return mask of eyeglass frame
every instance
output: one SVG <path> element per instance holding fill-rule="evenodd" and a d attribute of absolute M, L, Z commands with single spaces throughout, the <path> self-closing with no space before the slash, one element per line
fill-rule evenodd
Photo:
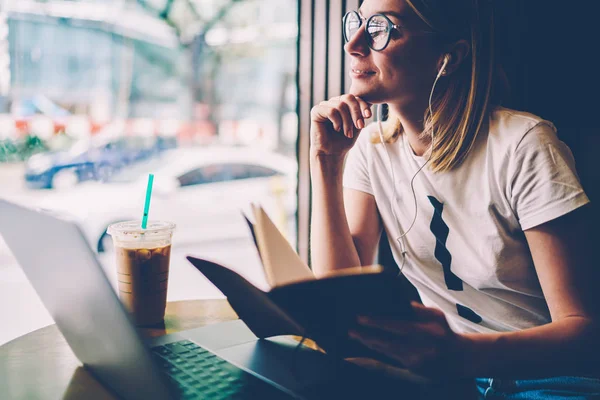
<path fill-rule="evenodd" d="M 387 38 L 385 44 L 379 49 L 373 48 L 371 44 L 372 40 L 368 41 L 368 46 L 371 50 L 379 52 L 384 50 L 388 45 L 390 41 L 391 35 L 392 30 L 394 29 L 400 32 L 405 28 L 398 24 L 394 24 L 385 14 L 379 13 L 374 14 L 367 18 L 361 16 L 356 10 L 352 10 L 347 12 L 344 16 L 342 20 L 342 31 L 345 42 L 347 43 L 352 39 L 347 37 L 345 27 L 347 18 L 352 14 L 354 14 L 358 17 L 359 25 L 357 31 L 361 28 L 364 20 L 366 27 L 369 23 L 374 17 L 379 16 L 383 17 L 388 23 L 387 32 Z M 436 34 L 436 32 L 428 31 L 423 31 L 420 33 L 429 34 Z M 366 32 L 371 39 L 373 37 Z"/>

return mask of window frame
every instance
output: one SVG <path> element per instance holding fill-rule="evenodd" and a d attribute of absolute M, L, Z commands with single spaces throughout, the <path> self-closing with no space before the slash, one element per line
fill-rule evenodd
<path fill-rule="evenodd" d="M 326 1 L 298 0 L 299 9 L 298 18 L 299 31 L 298 46 L 298 72 L 297 76 L 299 129 L 297 144 L 298 168 L 298 180 L 297 247 L 300 258 L 310 265 L 310 221 L 311 193 L 309 159 L 310 139 L 310 111 L 313 105 L 328 98 L 341 95 L 349 89 L 350 81 L 349 77 L 350 65 L 343 51 L 342 19 L 346 12 L 360 8 L 361 0 L 332 0 Z"/>

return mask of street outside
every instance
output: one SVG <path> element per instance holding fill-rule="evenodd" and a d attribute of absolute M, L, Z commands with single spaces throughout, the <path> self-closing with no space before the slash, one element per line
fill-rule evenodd
<path fill-rule="evenodd" d="M 247 237 L 228 240 L 222 240 L 182 246 L 173 248 L 171 258 L 171 266 L 168 289 L 168 301 L 195 299 L 223 298 L 222 293 L 215 287 L 184 258 L 189 255 L 211 260 L 233 269 L 258 287 L 264 289 L 268 288 L 256 249 L 249 233 Z M 52 319 L 41 302 L 18 264 L 0 237 L 0 317 L 3 322 L 0 331 L 0 345 L 29 332 L 53 323 Z M 46 190 L 30 190 L 23 187 L 23 167 L 19 164 L 0 164 L 1 197 L 15 200 L 22 199 L 38 199 L 48 194 Z M 114 253 L 98 254 L 98 259 L 111 283 L 116 287 L 116 274 Z"/>
<path fill-rule="evenodd" d="M 297 204 L 297 66 L 298 4 L 290 0 L 231 1 L 227 0 L 157 2 L 129 0 L 82 1 L 0 0 L 0 197 L 23 206 L 69 215 L 77 223 L 110 281 L 116 286 L 115 258 L 107 228 L 117 221 L 138 220 L 142 218 L 150 172 L 154 176 L 149 219 L 175 222 L 167 300 L 222 298 L 222 294 L 184 258 L 188 255 L 208 259 L 235 270 L 259 287 L 265 289 L 266 281 L 247 221 L 241 215 L 250 216 L 253 204 L 261 207 L 291 242 L 295 244 Z M 53 322 L 0 235 L 0 345 Z M 63 251 L 68 252 L 73 243 L 66 243 Z"/>

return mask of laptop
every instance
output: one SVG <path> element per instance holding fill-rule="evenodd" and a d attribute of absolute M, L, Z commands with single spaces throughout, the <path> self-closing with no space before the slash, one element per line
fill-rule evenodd
<path fill-rule="evenodd" d="M 72 350 L 88 371 L 119 397 L 127 399 L 230 399 L 341 398 L 337 382 L 345 381 L 350 377 L 340 375 L 339 364 L 322 353 L 298 346 L 298 342 L 286 337 L 258 340 L 241 320 L 222 323 L 150 339 L 140 336 L 115 292 L 77 223 L 67 217 L 23 207 L 0 199 L 0 232 Z"/>

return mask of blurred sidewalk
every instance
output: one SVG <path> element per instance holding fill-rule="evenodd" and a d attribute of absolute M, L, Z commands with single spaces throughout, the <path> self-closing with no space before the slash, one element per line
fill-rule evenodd
<path fill-rule="evenodd" d="M 0 195 L 15 192 L 19 192 L 25 190 L 24 180 L 24 176 L 25 168 L 24 163 L 0 163 Z"/>

